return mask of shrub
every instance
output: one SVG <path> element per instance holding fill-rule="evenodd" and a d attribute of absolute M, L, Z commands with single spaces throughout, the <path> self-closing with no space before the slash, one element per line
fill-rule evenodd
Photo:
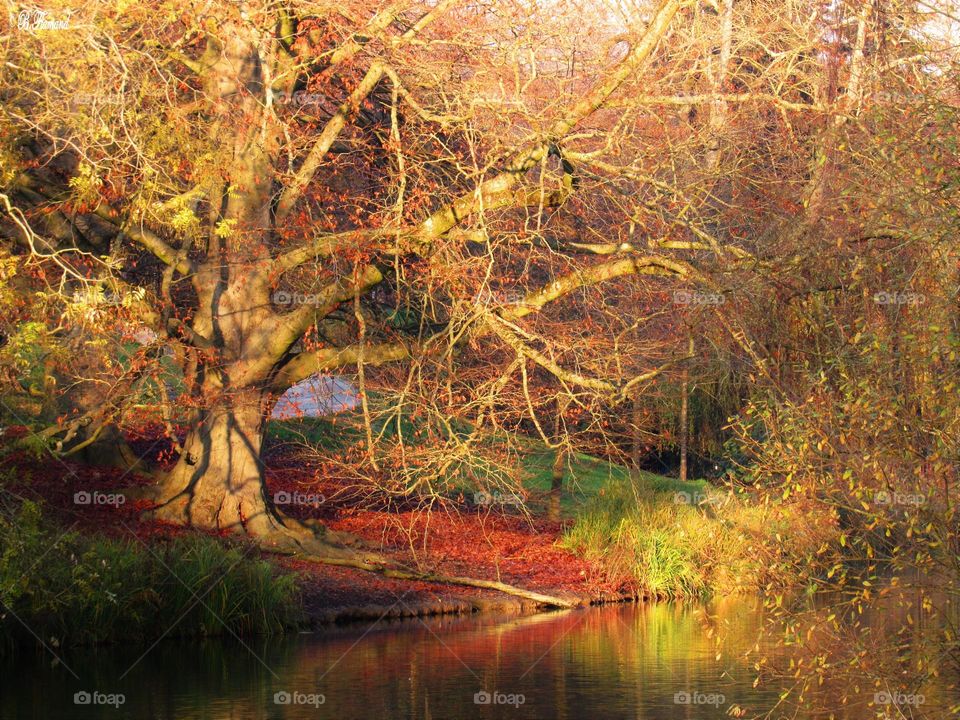
<path fill-rule="evenodd" d="M 296 579 L 253 555 L 253 548 L 202 535 L 190 535 L 147 546 L 137 541 L 90 537 L 61 529 L 44 517 L 38 504 L 28 501 L 15 501 L 0 508 L 0 624 L 8 640 L 33 642 L 33 635 L 60 643 L 84 643 L 159 637 L 172 628 L 171 635 L 208 635 L 229 632 L 238 634 L 275 632 L 294 625 L 301 619 Z"/>
<path fill-rule="evenodd" d="M 794 575 L 796 558 L 811 551 L 823 538 L 810 528 L 803 515 L 787 508 L 755 503 L 748 495 L 717 490 L 704 482 L 686 483 L 650 476 L 634 484 L 616 483 L 591 499 L 561 540 L 562 545 L 600 564 L 611 578 L 635 585 L 640 590 L 660 598 L 690 598 L 716 592 L 754 591 L 771 582 L 787 584 Z"/>

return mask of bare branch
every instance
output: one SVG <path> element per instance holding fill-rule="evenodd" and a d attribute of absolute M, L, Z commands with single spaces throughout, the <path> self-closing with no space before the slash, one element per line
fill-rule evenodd
<path fill-rule="evenodd" d="M 645 30 L 641 38 L 626 57 L 609 76 L 551 126 L 544 141 L 515 155 L 505 170 L 494 177 L 481 183 L 477 188 L 430 215 L 420 226 L 417 233 L 421 243 L 425 246 L 451 229 L 467 216 L 487 207 L 490 199 L 511 197 L 511 192 L 521 175 L 539 164 L 553 148 L 583 120 L 605 105 L 613 93 L 647 60 L 669 28 L 671 22 L 683 3 L 679 0 L 664 0 Z"/>
<path fill-rule="evenodd" d="M 391 343 L 364 345 L 352 345 L 341 348 L 326 348 L 316 351 L 297 354 L 282 367 L 272 381 L 274 390 L 281 391 L 314 374 L 356 364 L 362 355 L 364 364 L 379 365 L 411 358 L 410 348 L 405 343 Z"/>
<path fill-rule="evenodd" d="M 564 275 L 540 289 L 528 294 L 521 302 L 503 308 L 497 313 L 500 318 L 506 320 L 515 320 L 540 310 L 548 303 L 556 300 L 580 288 L 601 283 L 615 278 L 633 274 L 688 278 L 696 275 L 695 271 L 687 264 L 663 257 L 647 256 L 643 257 L 629 257 L 610 261 Z"/>
<path fill-rule="evenodd" d="M 332 234 L 321 234 L 309 244 L 295 248 L 278 256 L 274 261 L 273 267 L 282 273 L 293 269 L 305 263 L 320 257 L 326 257 L 332 255 L 341 244 L 347 241 L 371 240 L 381 237 L 395 237 L 397 232 L 384 229 L 360 229 Z"/>
<path fill-rule="evenodd" d="M 276 211 L 277 220 L 282 220 L 287 217 L 318 169 L 330 148 L 350 118 L 356 111 L 363 100 L 374 90 L 386 73 L 386 63 L 380 59 L 375 59 L 358 85 L 348 98 L 326 124 L 295 175 L 281 194 Z M 443 14 L 459 0 L 442 0 L 400 37 L 396 44 L 401 45 L 416 37 L 423 29 Z M 334 53 L 338 63 L 344 59 Z"/>

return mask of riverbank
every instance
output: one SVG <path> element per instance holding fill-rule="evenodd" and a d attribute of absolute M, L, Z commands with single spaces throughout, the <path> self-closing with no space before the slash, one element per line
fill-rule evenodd
<path fill-rule="evenodd" d="M 317 629 L 333 624 L 448 615 L 495 614 L 525 615 L 552 609 L 540 603 L 494 591 L 437 583 L 383 578 L 366 571 L 328 566 L 320 571 L 308 570 L 304 601 L 309 627 Z M 596 595 L 565 595 L 577 607 L 644 600 L 639 594 L 622 593 L 617 595 L 604 593 Z"/>
<path fill-rule="evenodd" d="M 325 493 L 333 499 L 310 511 L 331 530 L 356 537 L 359 543 L 397 567 L 409 568 L 412 572 L 497 582 L 564 599 L 573 607 L 637 596 L 632 587 L 608 581 L 599 565 L 557 546 L 564 528 L 559 524 L 490 507 L 480 511 L 465 504 L 423 512 L 392 512 L 357 507 L 346 501 L 337 502 L 336 487 L 319 483 L 291 461 L 286 467 L 280 462 L 267 473 L 272 493 Z M 37 456 L 20 447 L 7 447 L 0 463 L 0 491 L 9 501 L 35 503 L 51 527 L 90 539 L 128 543 L 136 550 L 150 555 L 175 539 L 199 534 L 182 528 L 150 519 L 142 514 L 147 504 L 132 499 L 138 489 L 151 484 L 151 477 L 108 467 L 99 468 Z M 326 564 L 303 557 L 279 556 L 253 548 L 249 557 L 270 562 L 279 573 L 295 576 L 303 612 L 301 627 L 314 628 L 329 624 L 373 619 L 487 612 L 528 613 L 544 604 L 493 590 L 448 583 L 394 578 L 360 569 Z M 215 634 L 219 628 L 210 626 L 203 631 Z M 94 597 L 98 588 L 94 585 L 89 590 Z"/>
<path fill-rule="evenodd" d="M 302 627 L 375 619 L 489 612 L 525 613 L 548 607 L 573 607 L 641 599 L 694 598 L 722 589 L 725 593 L 756 592 L 763 584 L 789 576 L 792 558 L 823 541 L 829 519 L 813 522 L 795 507 L 761 505 L 712 487 L 702 481 L 686 483 L 655 475 L 630 475 L 625 469 L 584 456 L 576 460 L 577 482 L 565 493 L 561 523 L 545 519 L 542 485 L 547 483 L 551 457 L 533 449 L 527 458 L 529 503 L 480 503 L 462 493 L 427 506 L 381 501 L 323 474 L 297 454 L 281 450 L 269 453 L 266 474 L 267 487 L 279 507 L 292 518 L 319 522 L 338 538 L 350 538 L 357 548 L 357 567 L 320 562 L 307 556 L 280 556 L 248 544 L 248 556 L 271 563 L 277 573 L 294 578 L 302 610 Z M 20 442 L 26 429 L 7 430 L 7 447 L 0 464 L 4 494 L 36 503 L 54 526 L 96 538 L 133 542 L 148 552 L 179 537 L 205 534 L 148 518 L 149 502 L 134 499 L 154 481 L 151 477 L 118 469 L 66 462 L 30 452 Z M 160 469 L 170 458 L 169 440 L 156 430 L 129 437 L 137 455 Z M 362 555 L 375 555 L 379 562 L 363 563 Z"/>

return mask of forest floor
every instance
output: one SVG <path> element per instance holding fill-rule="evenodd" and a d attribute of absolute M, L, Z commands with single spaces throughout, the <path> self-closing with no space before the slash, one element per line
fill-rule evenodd
<path fill-rule="evenodd" d="M 635 592 L 628 584 L 610 581 L 597 566 L 558 546 L 562 525 L 506 506 L 480 506 L 467 502 L 446 501 L 429 509 L 380 508 L 357 504 L 339 482 L 322 479 L 297 456 L 272 451 L 266 464 L 269 492 L 323 498 L 316 503 L 297 505 L 297 516 L 320 519 L 329 529 L 358 537 L 366 548 L 413 572 L 496 581 L 582 604 L 632 598 Z M 4 478 L 0 490 L 41 503 L 45 512 L 67 528 L 91 534 L 151 544 L 187 532 L 184 528 L 144 517 L 145 502 L 121 500 L 124 491 L 151 484 L 151 477 L 118 469 L 57 460 L 13 448 L 3 456 L 0 466 Z M 473 612 L 491 609 L 525 611 L 534 609 L 535 603 L 493 590 L 450 584 L 391 578 L 372 571 L 319 563 L 302 556 L 263 555 L 299 577 L 307 617 L 314 624 L 341 620 Z M 169 461 L 169 444 L 147 433 L 130 439 L 137 455 L 160 467 Z M 26 433 L 26 429 L 7 428 L 7 439 Z M 84 494 L 102 493 L 93 502 L 83 505 Z"/>

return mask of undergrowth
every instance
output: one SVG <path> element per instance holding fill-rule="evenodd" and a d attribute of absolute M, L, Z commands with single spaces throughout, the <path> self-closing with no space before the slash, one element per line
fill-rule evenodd
<path fill-rule="evenodd" d="M 35 642 L 39 639 L 61 645 L 175 636 L 272 633 L 294 625 L 302 619 L 296 579 L 257 557 L 255 547 L 195 533 L 146 545 L 138 541 L 88 536 L 56 527 L 34 501 L 8 501 L 0 507 L 0 626 L 7 643 Z"/>
<path fill-rule="evenodd" d="M 719 490 L 702 481 L 685 483 L 665 478 L 645 475 L 631 481 L 610 484 L 586 503 L 561 539 L 561 545 L 600 565 L 610 577 L 634 586 L 641 591 L 658 598 L 692 598 L 716 593 L 752 592 L 770 585 L 786 584 L 795 575 L 804 555 L 813 551 L 829 530 L 827 524 L 813 529 L 804 514 L 775 505 L 759 503 L 746 494 Z"/>

